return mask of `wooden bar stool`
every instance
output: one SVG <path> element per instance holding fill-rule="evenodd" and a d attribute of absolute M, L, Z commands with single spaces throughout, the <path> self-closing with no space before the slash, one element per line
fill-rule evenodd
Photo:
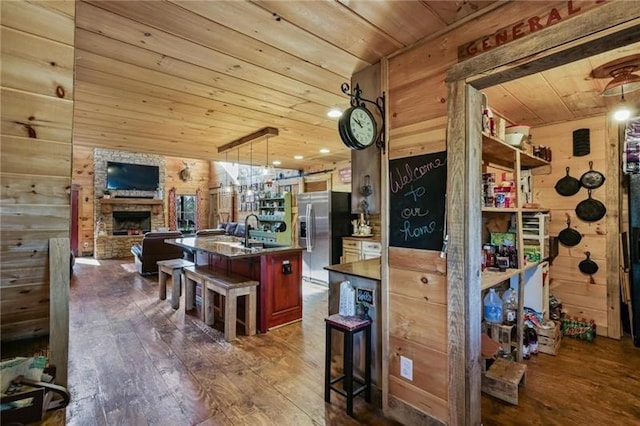
<path fill-rule="evenodd" d="M 204 293 L 206 285 L 205 282 L 206 277 L 201 273 L 197 272 L 196 269 L 200 270 L 201 268 L 193 264 L 192 265 L 184 268 L 183 270 L 185 277 L 185 311 L 189 311 L 195 309 L 196 303 L 195 304 L 196 294 L 196 285 L 199 284 L 203 293 L 202 297 L 204 302 Z M 204 311 L 200 314 L 202 315 L 201 319 L 204 319 Z"/>
<path fill-rule="evenodd" d="M 365 400 L 371 403 L 371 320 L 366 320 L 355 317 L 345 317 L 335 314 L 325 318 L 326 328 L 325 378 L 325 401 L 330 403 L 330 392 L 332 390 L 346 397 L 347 411 L 348 416 L 353 416 L 353 398 L 364 391 L 365 395 Z M 344 340 L 343 371 L 344 374 L 335 378 L 331 379 L 331 334 L 334 329 L 343 333 Z M 365 331 L 365 375 L 364 382 L 353 376 L 353 348 L 354 338 L 357 332 Z M 333 385 L 343 380 L 343 388 L 341 389 Z M 354 390 L 354 383 L 362 385 Z"/>
<path fill-rule="evenodd" d="M 170 259 L 172 260 L 157 261 L 158 269 L 159 293 L 159 300 L 166 300 L 166 282 L 169 275 L 172 279 L 172 289 L 171 304 L 173 309 L 178 309 L 179 305 L 182 272 L 184 267 L 193 266 L 193 262 L 188 261 L 184 259 Z"/>
<path fill-rule="evenodd" d="M 193 297 L 189 295 L 194 293 L 195 283 L 200 283 L 202 287 L 202 301 L 203 321 L 208 325 L 214 325 L 214 294 L 217 293 L 225 298 L 224 309 L 224 337 L 227 342 L 236 338 L 237 307 L 237 297 L 246 296 L 244 324 L 247 336 L 256 334 L 257 310 L 257 288 L 260 282 L 235 274 L 228 274 L 222 271 L 213 270 L 206 266 L 192 266 L 184 269 L 186 281 L 186 296 L 185 309 L 189 308 L 189 304 Z"/>
<path fill-rule="evenodd" d="M 226 341 L 230 341 L 236 338 L 237 306 L 238 297 L 245 296 L 245 306 L 244 319 L 245 333 L 248 335 L 256 335 L 257 309 L 257 288 L 260 282 L 244 277 L 230 274 L 226 275 L 211 276 L 206 279 L 206 290 L 203 291 L 203 301 L 205 320 L 206 325 L 214 325 L 214 301 L 213 295 L 216 293 L 224 297 L 224 337 Z"/>

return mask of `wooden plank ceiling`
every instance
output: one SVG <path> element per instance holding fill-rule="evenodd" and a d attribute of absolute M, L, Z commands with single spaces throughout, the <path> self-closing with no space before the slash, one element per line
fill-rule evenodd
<path fill-rule="evenodd" d="M 537 126 L 574 120 L 589 117 L 605 115 L 620 102 L 620 97 L 614 96 L 604 97 L 600 94 L 612 77 L 595 78 L 591 75 L 593 70 L 614 61 L 636 55 L 640 52 L 640 42 L 627 46 L 562 66 L 483 90 L 493 110 L 513 122 Z M 626 104 L 640 106 L 640 91 L 625 94 Z"/>
<path fill-rule="evenodd" d="M 284 168 L 302 169 L 350 158 L 350 152 L 339 140 L 336 120 L 325 116 L 330 108 L 348 108 L 348 100 L 340 91 L 340 85 L 349 80 L 351 75 L 402 48 L 495 8 L 494 1 L 399 1 L 395 0 L 283 1 L 213 1 L 172 0 L 168 1 L 78 1 L 76 11 L 74 144 L 201 159 L 250 162 L 249 146 L 220 155 L 216 148 L 267 126 L 278 127 L 279 135 L 268 140 L 269 161 L 280 160 Z M 605 113 L 605 101 L 599 94 L 607 81 L 589 78 L 590 69 L 630 52 L 630 48 L 485 90 L 496 112 L 509 111 L 510 120 L 534 125 Z M 253 145 L 253 164 L 266 164 L 267 143 L 263 140 Z"/>
<path fill-rule="evenodd" d="M 336 120 L 326 117 L 329 108 L 348 108 L 348 98 L 340 92 L 340 85 L 349 80 L 351 75 L 390 54 L 486 8 L 492 1 L 297 1 L 172 1 L 78 1 L 76 16 L 76 66 L 74 144 L 203 159 L 224 160 L 226 155 L 217 153 L 217 147 L 267 126 L 277 127 L 280 135 L 269 140 L 269 161 L 280 160 L 283 167 L 299 169 L 350 158 L 350 152 L 339 140 Z M 253 164 L 265 164 L 266 141 L 254 145 Z M 249 146 L 228 154 L 229 161 L 249 162 Z M 294 155 L 302 155 L 304 159 L 294 161 Z M 329 153 L 319 153 L 320 148 L 329 149 Z"/>

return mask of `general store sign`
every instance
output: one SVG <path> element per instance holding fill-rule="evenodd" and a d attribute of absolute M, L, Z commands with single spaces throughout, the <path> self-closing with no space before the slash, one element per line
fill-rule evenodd
<path fill-rule="evenodd" d="M 570 1 L 559 4 L 537 15 L 527 17 L 501 29 L 492 34 L 481 37 L 458 47 L 458 58 L 459 62 L 497 47 L 514 41 L 548 27 L 574 17 L 591 9 L 605 2 L 605 0 L 585 1 Z M 499 18 L 499 11 L 494 14 Z"/>

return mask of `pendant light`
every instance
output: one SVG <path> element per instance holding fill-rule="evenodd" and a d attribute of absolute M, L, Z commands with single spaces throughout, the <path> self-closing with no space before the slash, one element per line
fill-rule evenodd
<path fill-rule="evenodd" d="M 601 94 L 603 96 L 621 96 L 620 102 L 614 108 L 612 114 L 615 121 L 625 121 L 631 116 L 632 111 L 625 99 L 625 93 L 629 93 L 640 89 L 640 76 L 633 72 L 639 67 L 640 61 L 640 55 L 631 56 L 609 63 L 603 65 L 593 71 L 594 76 L 599 77 L 604 77 L 607 73 L 612 78 L 607 84 Z"/>
<path fill-rule="evenodd" d="M 615 69 L 610 72 L 612 79 L 606 86 L 602 93 L 603 96 L 615 96 L 620 94 L 624 97 L 624 90 L 628 93 L 640 89 L 640 76 L 632 73 L 638 67 L 634 65 L 627 66 L 623 66 Z"/>
<path fill-rule="evenodd" d="M 266 149 L 265 166 L 263 170 L 263 174 L 265 178 L 271 174 L 272 169 L 269 163 L 269 138 L 267 135 L 266 142 Z"/>
<path fill-rule="evenodd" d="M 225 182 L 226 180 L 226 182 L 224 186 L 224 193 L 228 193 L 232 192 L 233 188 L 232 184 L 231 183 L 231 177 L 229 172 L 228 169 L 229 162 L 228 161 L 228 150 L 225 154 L 225 163 L 227 164 L 227 168 L 225 168 L 226 174 Z"/>
<path fill-rule="evenodd" d="M 252 178 L 253 172 L 252 174 L 253 169 L 252 156 L 252 141 L 250 144 L 250 177 L 248 186 L 247 195 L 252 195 L 253 193 L 253 185 Z"/>
<path fill-rule="evenodd" d="M 616 107 L 613 112 L 613 116 L 616 121 L 625 121 L 631 117 L 631 111 L 625 100 L 624 95 L 624 86 L 620 86 L 621 88 L 621 101 Z"/>
<path fill-rule="evenodd" d="M 240 164 L 239 160 L 240 156 L 239 150 L 240 152 L 240 148 L 238 146 L 237 155 L 237 163 L 236 161 L 237 174 L 236 178 L 239 184 L 239 176 Z M 238 191 L 240 191 L 240 185 L 238 185 Z"/>

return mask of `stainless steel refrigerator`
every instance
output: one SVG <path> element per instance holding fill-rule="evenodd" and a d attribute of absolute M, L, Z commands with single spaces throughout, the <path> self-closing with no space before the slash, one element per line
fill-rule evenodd
<path fill-rule="evenodd" d="M 350 193 L 327 191 L 303 193 L 297 195 L 299 224 L 298 225 L 299 245 L 307 248 L 303 253 L 303 279 L 319 284 L 328 286 L 328 271 L 323 268 L 327 266 L 340 263 L 340 257 L 342 253 L 342 237 L 350 235 L 351 224 L 350 201 Z"/>

